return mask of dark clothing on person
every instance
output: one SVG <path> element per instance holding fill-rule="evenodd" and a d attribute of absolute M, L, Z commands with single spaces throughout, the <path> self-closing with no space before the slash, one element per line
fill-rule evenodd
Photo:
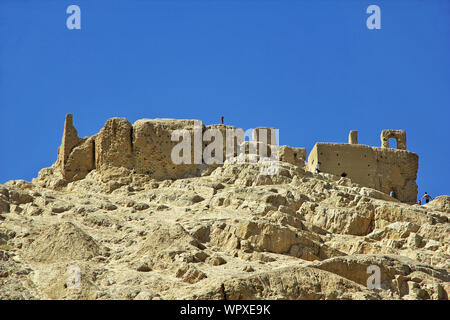
<path fill-rule="evenodd" d="M 320 162 L 316 164 L 315 171 L 316 173 L 320 173 L 321 172 L 319 168 L 320 168 Z"/>
<path fill-rule="evenodd" d="M 425 202 L 428 203 L 431 199 L 432 201 L 432 198 L 429 194 L 425 193 L 422 197 L 421 199 L 425 198 Z"/>

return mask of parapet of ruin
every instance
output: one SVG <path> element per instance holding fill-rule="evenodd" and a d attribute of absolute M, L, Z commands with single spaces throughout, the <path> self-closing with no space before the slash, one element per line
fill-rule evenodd
<path fill-rule="evenodd" d="M 381 133 L 380 137 L 382 145 L 380 146 L 383 148 L 389 148 L 389 140 L 390 138 L 394 138 L 396 140 L 397 144 L 397 149 L 404 150 L 406 150 L 406 132 L 403 130 L 383 130 Z"/>
<path fill-rule="evenodd" d="M 193 127 L 200 122 L 196 120 L 155 119 L 141 119 L 132 124 L 124 118 L 110 118 L 98 134 L 83 139 L 79 138 L 73 123 L 73 115 L 67 114 L 65 122 L 62 143 L 58 151 L 58 159 L 54 166 L 61 173 L 63 184 L 82 179 L 91 171 L 95 169 L 100 172 L 113 168 L 124 168 L 134 173 L 146 175 L 156 180 L 175 179 L 200 176 L 208 165 L 194 161 L 195 154 L 191 154 L 192 160 L 190 164 L 174 164 L 171 158 L 172 149 L 179 143 L 171 140 L 172 134 L 175 130 L 184 129 L 193 137 L 197 134 Z M 401 202 L 416 203 L 417 191 L 416 181 L 418 166 L 418 155 L 406 150 L 406 134 L 404 130 L 383 130 L 381 134 L 382 147 L 374 147 L 358 144 L 358 131 L 349 132 L 348 143 L 316 143 L 307 158 L 306 149 L 281 146 L 277 149 L 279 161 L 287 162 L 315 173 L 316 165 L 320 162 L 320 171 L 347 178 L 363 186 L 373 188 L 388 194 L 392 191 Z M 257 128 L 252 131 L 251 141 L 243 141 L 234 136 L 231 148 L 227 148 L 224 138 L 223 143 L 223 159 L 237 155 L 238 146 L 242 145 L 245 152 L 250 152 L 252 142 L 259 148 L 265 148 L 270 155 L 272 145 L 277 144 L 274 128 Z M 207 126 L 201 125 L 200 135 L 210 128 L 218 129 L 225 137 L 227 129 L 235 130 L 235 127 L 221 124 Z M 192 149 L 203 151 L 209 143 L 202 140 L 201 144 L 197 146 L 198 140 L 192 138 Z M 397 149 L 389 148 L 389 138 L 397 139 Z"/>

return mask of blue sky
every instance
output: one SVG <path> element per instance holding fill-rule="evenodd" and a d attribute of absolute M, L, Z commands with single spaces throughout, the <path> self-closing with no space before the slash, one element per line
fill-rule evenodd
<path fill-rule="evenodd" d="M 12 179 L 30 180 L 55 161 L 62 134 L 65 113 L 73 113 L 75 125 L 81 137 L 97 133 L 109 117 L 125 117 L 132 122 L 141 118 L 175 118 L 200 119 L 206 124 L 218 123 L 223 114 L 226 124 L 246 129 L 261 126 L 270 126 L 280 129 L 280 144 L 311 149 L 316 142 L 347 142 L 349 130 L 359 130 L 359 143 L 379 146 L 381 129 L 406 129 L 408 149 L 420 156 L 418 177 L 419 195 L 426 191 L 433 196 L 450 193 L 449 147 L 450 85 L 450 0 L 415 1 L 299 1 L 146 1 L 142 0 L 104 1 L 59 0 L 49 1 L 0 0 L 0 184 Z M 81 30 L 68 30 L 66 9 L 71 3 L 81 7 Z M 371 3 L 381 7 L 381 30 L 368 30 L 366 9 Z"/>

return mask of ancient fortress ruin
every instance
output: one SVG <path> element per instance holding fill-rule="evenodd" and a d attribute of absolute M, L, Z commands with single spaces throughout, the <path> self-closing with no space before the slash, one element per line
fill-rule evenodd
<path fill-rule="evenodd" d="M 349 135 L 349 140 L 348 144 L 342 143 L 316 143 L 309 155 L 308 160 L 308 167 L 310 171 L 314 171 L 316 164 L 320 162 L 320 171 L 344 177 L 349 177 L 352 181 L 367 187 L 375 189 L 388 194 L 393 190 L 397 199 L 403 202 L 411 203 L 415 203 L 417 198 L 417 189 L 416 180 L 418 168 L 418 155 L 412 152 L 406 151 L 406 134 L 404 130 L 383 130 L 381 134 L 381 147 L 372 147 L 365 145 L 358 144 L 357 137 L 357 131 L 351 131 Z M 389 148 L 389 138 L 395 138 L 397 141 L 397 149 Z"/>
<path fill-rule="evenodd" d="M 111 167 L 127 169 L 134 173 L 148 175 L 155 179 L 175 179 L 199 176 L 207 169 L 208 165 L 191 162 L 193 164 L 174 164 L 171 158 L 171 151 L 179 143 L 171 139 L 172 131 L 179 129 L 185 129 L 194 136 L 194 120 L 156 119 L 141 119 L 132 124 L 124 118 L 113 118 L 108 120 L 98 134 L 81 139 L 73 125 L 73 115 L 67 114 L 65 122 L 62 143 L 58 151 L 58 159 L 53 167 L 62 175 L 57 185 L 64 185 L 70 182 L 82 179 L 92 170 L 104 171 Z M 381 148 L 358 144 L 357 131 L 350 131 L 348 143 L 316 143 L 307 158 L 306 149 L 279 146 L 279 160 L 290 163 L 314 173 L 318 161 L 321 172 L 348 178 L 359 184 L 387 193 L 394 191 L 396 198 L 403 202 L 415 204 L 417 196 L 416 180 L 418 167 L 418 155 L 406 150 L 406 133 L 402 130 L 383 130 L 381 134 Z M 253 142 L 270 145 L 273 141 L 274 129 L 268 128 L 255 128 L 252 137 Z M 235 127 L 220 125 L 202 126 L 202 132 L 210 128 L 214 128 L 224 132 Z M 397 149 L 389 148 L 389 138 L 397 139 Z M 238 144 L 247 143 L 234 139 L 234 153 L 236 154 Z M 210 142 L 202 142 L 201 149 L 205 149 Z M 270 134 L 259 134 L 264 129 Z M 191 139 L 194 149 L 195 139 Z"/>

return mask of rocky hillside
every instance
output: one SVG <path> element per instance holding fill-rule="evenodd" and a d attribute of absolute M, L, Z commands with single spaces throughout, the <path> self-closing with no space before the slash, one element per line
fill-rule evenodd
<path fill-rule="evenodd" d="M 243 164 L 228 162 L 221 166 L 202 171 L 202 176 L 180 179 L 160 180 L 122 167 L 90 171 L 83 179 L 61 186 L 51 180 L 60 178 L 56 165 L 43 171 L 32 183 L 19 180 L 0 185 L 0 299 L 447 299 L 450 294 L 450 197 L 442 196 L 423 206 L 403 204 L 385 194 L 353 183 L 347 178 L 307 172 L 302 166 L 281 162 L 279 172 L 274 176 L 260 175 L 261 163 Z M 381 289 L 367 288 L 368 266 L 377 266 L 380 271 Z M 75 266 L 82 276 L 79 289 L 68 287 L 69 270 Z"/>

